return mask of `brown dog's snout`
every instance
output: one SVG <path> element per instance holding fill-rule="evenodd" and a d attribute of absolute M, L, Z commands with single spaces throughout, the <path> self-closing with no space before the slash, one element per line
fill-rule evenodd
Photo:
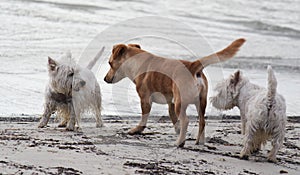
<path fill-rule="evenodd" d="M 112 83 L 113 77 L 112 79 L 108 79 L 107 76 L 105 76 L 104 81 L 108 83 Z"/>

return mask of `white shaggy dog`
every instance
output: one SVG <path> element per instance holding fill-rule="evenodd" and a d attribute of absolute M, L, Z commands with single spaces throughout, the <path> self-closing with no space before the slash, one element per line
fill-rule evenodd
<path fill-rule="evenodd" d="M 48 64 L 49 82 L 46 88 L 44 112 L 41 119 L 38 127 L 42 127 L 46 126 L 48 122 L 51 114 L 57 112 L 58 117 L 62 120 L 58 127 L 66 127 L 67 130 L 73 131 L 75 128 L 75 123 L 80 128 L 79 121 L 80 123 L 80 117 L 83 113 L 87 111 L 91 111 L 94 113 L 96 120 L 96 127 L 100 127 L 103 126 L 101 115 L 101 96 L 100 87 L 94 75 L 91 70 L 103 52 L 104 47 L 88 65 L 85 69 L 75 64 L 75 62 L 72 58 L 71 53 L 68 53 L 56 61 L 48 56 Z"/>
<path fill-rule="evenodd" d="M 216 86 L 217 95 L 210 99 L 214 107 L 227 110 L 236 106 L 240 109 L 240 113 L 242 122 L 242 132 L 245 136 L 244 141 L 244 146 L 239 156 L 244 159 L 248 159 L 249 155 L 254 152 L 259 150 L 262 144 L 266 144 L 266 141 L 270 139 L 272 144 L 272 149 L 269 154 L 267 161 L 276 162 L 276 155 L 281 146 L 282 146 L 285 134 L 286 118 L 286 105 L 283 96 L 276 92 L 277 86 L 277 81 L 271 66 L 268 66 L 268 88 L 266 89 L 258 86 L 249 82 L 247 78 L 242 76 L 240 71 L 236 72 L 227 79 Z"/>

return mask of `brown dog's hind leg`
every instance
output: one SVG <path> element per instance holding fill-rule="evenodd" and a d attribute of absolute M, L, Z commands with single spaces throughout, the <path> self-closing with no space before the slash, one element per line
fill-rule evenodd
<path fill-rule="evenodd" d="M 204 145 L 205 141 L 205 116 L 204 116 L 206 108 L 207 101 L 206 97 L 202 97 L 196 105 L 197 110 L 198 114 L 199 122 L 199 129 L 198 134 L 196 140 L 196 144 L 199 144 Z"/>
<path fill-rule="evenodd" d="M 176 134 L 179 134 L 180 132 L 180 128 L 179 121 L 177 117 L 175 112 L 174 103 L 170 102 L 169 104 L 168 102 L 169 112 L 169 116 L 174 126 L 174 127 Z"/>
<path fill-rule="evenodd" d="M 146 127 L 147 121 L 151 108 L 151 102 L 150 104 L 149 100 L 142 99 L 141 105 L 142 111 L 142 116 L 140 121 L 138 125 L 135 127 L 129 130 L 128 134 L 132 135 L 137 134 L 141 134 Z M 148 97 L 147 99 L 149 99 Z"/>
<path fill-rule="evenodd" d="M 187 105 L 182 105 L 182 103 L 178 100 L 176 101 L 175 102 L 175 112 L 178 117 L 179 115 L 180 125 L 181 127 L 179 136 L 178 137 L 176 145 L 179 147 L 184 147 L 186 138 L 186 134 L 188 126 L 189 120 L 186 114 Z"/>

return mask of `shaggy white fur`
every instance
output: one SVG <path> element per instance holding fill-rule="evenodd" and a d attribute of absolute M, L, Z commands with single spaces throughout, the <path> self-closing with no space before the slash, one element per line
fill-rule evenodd
<path fill-rule="evenodd" d="M 103 126 L 101 115 L 101 96 L 100 87 L 94 75 L 91 70 L 105 49 L 103 48 L 92 61 L 88 65 L 85 69 L 77 65 L 73 59 L 70 53 L 63 55 L 60 59 L 56 61 L 48 56 L 48 64 L 49 82 L 46 88 L 45 99 L 45 109 L 39 124 L 39 127 L 43 127 L 47 125 L 50 117 L 53 113 L 57 112 L 57 116 L 62 120 L 58 127 L 66 127 L 67 130 L 75 130 L 75 123 L 80 128 L 79 121 L 80 123 L 80 116 L 85 112 L 90 111 L 94 113 L 96 120 L 96 127 L 100 127 Z"/>
<path fill-rule="evenodd" d="M 242 125 L 242 134 L 244 134 L 244 146 L 239 156 L 244 159 L 248 159 L 249 155 L 254 152 L 259 150 L 262 144 L 265 144 L 270 138 L 272 146 L 272 149 L 269 154 L 268 159 L 269 161 L 276 162 L 276 155 L 281 146 L 282 146 L 285 134 L 286 118 L 286 105 L 283 96 L 276 92 L 277 85 L 277 81 L 271 66 L 268 66 L 268 88 L 266 89 L 251 83 L 246 77 L 242 76 L 240 71 L 236 72 L 227 79 L 217 85 L 215 89 L 217 91 L 217 95 L 210 98 L 213 106 L 219 109 L 223 109 L 227 110 L 237 106 L 240 110 Z"/>

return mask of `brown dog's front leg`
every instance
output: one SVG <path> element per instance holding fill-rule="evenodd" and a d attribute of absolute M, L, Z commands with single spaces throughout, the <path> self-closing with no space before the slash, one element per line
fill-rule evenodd
<path fill-rule="evenodd" d="M 128 134 L 132 135 L 137 134 L 141 134 L 146 127 L 147 121 L 151 108 L 151 104 L 148 102 L 142 101 L 141 104 L 142 112 L 142 116 L 140 121 L 138 125 L 130 130 L 128 133 Z"/>

